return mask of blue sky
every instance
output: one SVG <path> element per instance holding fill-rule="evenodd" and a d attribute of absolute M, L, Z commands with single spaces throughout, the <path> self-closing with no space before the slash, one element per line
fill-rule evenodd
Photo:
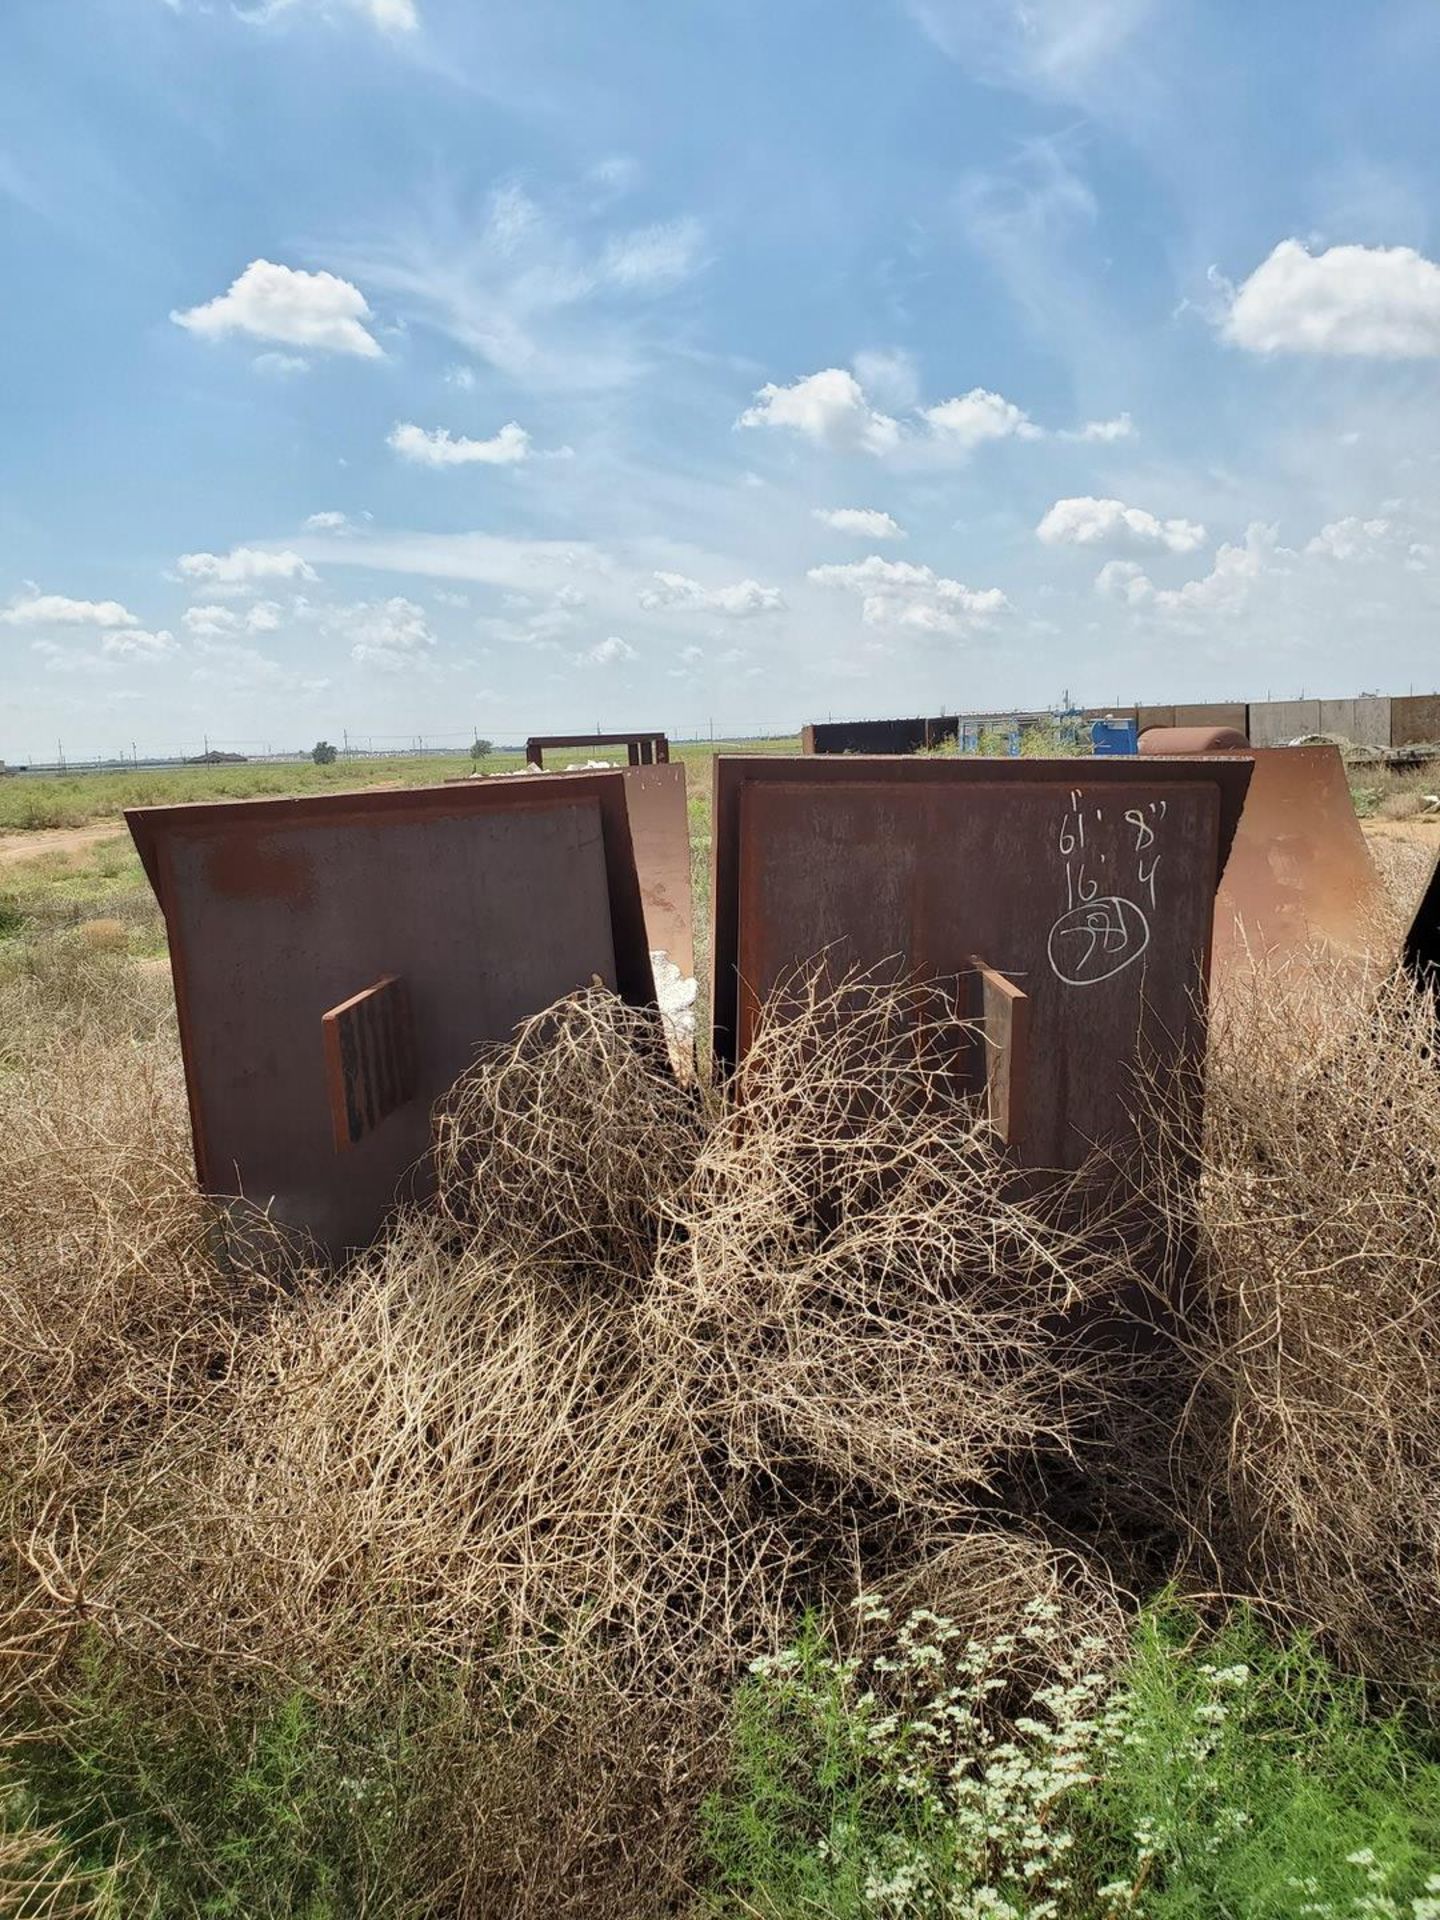
<path fill-rule="evenodd" d="M 1440 683 L 1440 141 L 1440 7 L 1423 0 L 1351 8 L 1139 0 L 259 0 L 8 0 L 0 30 L 0 382 L 0 757 L 302 741 L 632 725 L 751 731 L 823 717 L 1055 702 L 1399 691 Z"/>

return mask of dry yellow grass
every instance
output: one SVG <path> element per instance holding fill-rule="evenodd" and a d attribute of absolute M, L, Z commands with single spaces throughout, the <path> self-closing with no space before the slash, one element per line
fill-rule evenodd
<path fill-rule="evenodd" d="M 298 1268 L 262 1240 L 224 1249 L 193 1186 L 166 984 L 78 943 L 57 942 L 43 962 L 0 979 L 0 1458 L 6 1696 L 40 1712 L 86 1630 L 106 1637 L 150 1710 L 221 1719 L 289 1687 L 393 1717 L 417 1697 L 446 1703 L 418 1748 L 427 1798 L 399 1841 L 439 1913 L 639 1917 L 684 1912 L 695 1805 L 716 1772 L 723 1699 L 748 1658 L 788 1634 L 800 1609 L 878 1588 L 991 1630 L 1037 1592 L 1062 1593 L 1075 1618 L 1114 1630 L 1117 1580 L 1174 1572 L 1316 1626 L 1349 1665 L 1425 1690 L 1440 1640 L 1440 1504 L 1433 1473 L 1440 1398 L 1440 1101 L 1431 1008 L 1397 983 L 1368 998 L 1318 982 L 1299 1013 L 1239 998 L 1214 1034 L 1202 1183 L 1148 1194 L 1127 1220 L 1015 1192 L 973 1113 L 950 1092 L 926 997 L 850 985 L 843 1024 L 822 982 L 802 1019 L 762 1031 L 737 1105 L 675 1083 L 649 1029 L 604 994 L 583 995 L 530 1023 L 457 1087 L 438 1128 L 439 1195 L 338 1276 Z M 1154 1226 L 1197 1250 L 1196 1290 L 1170 1350 L 1141 1359 L 1067 1335 L 1076 1308 L 1135 1290 Z"/>

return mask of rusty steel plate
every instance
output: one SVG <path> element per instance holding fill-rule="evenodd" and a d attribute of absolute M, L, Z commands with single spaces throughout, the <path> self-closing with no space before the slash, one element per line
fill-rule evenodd
<path fill-rule="evenodd" d="M 208 1193 L 243 1196 L 337 1255 L 372 1238 L 408 1169 L 421 1160 L 430 1141 L 430 1108 L 473 1059 L 477 1045 L 507 1038 L 517 1023 L 567 993 L 601 979 L 636 1005 L 653 1005 L 653 984 L 622 775 L 618 773 L 131 811 L 126 817 L 166 917 L 200 1184 Z M 413 1035 L 413 1094 L 338 1152 L 332 1116 L 324 1018 L 388 975 L 403 980 Z"/>
<path fill-rule="evenodd" d="M 1357 819 L 1341 753 L 1334 745 L 1249 749 L 1253 773 L 1226 871 L 1216 899 L 1213 972 L 1217 988 L 1258 968 L 1282 983 L 1287 973 L 1298 981 L 1307 960 L 1325 953 L 1382 960 L 1393 958 L 1393 938 L 1387 931 L 1384 890 Z"/>
<path fill-rule="evenodd" d="M 652 951 L 663 951 L 688 979 L 695 971 L 690 849 L 686 773 L 682 762 L 622 769 L 648 939 Z"/>
<path fill-rule="evenodd" d="M 642 731 L 633 733 L 586 734 L 531 736 L 526 741 L 526 763 L 543 769 L 545 751 L 592 749 L 609 746 L 625 746 L 629 766 L 664 764 L 670 759 L 667 735 L 658 731 Z"/>
<path fill-rule="evenodd" d="M 388 1115 L 414 1098 L 418 1089 L 413 1029 L 408 992 L 404 980 L 390 974 L 322 1016 L 328 1092 L 336 1150 L 345 1151 L 382 1122 Z"/>
<path fill-rule="evenodd" d="M 624 778 L 627 805 L 650 950 L 663 951 L 687 978 L 694 976 L 693 902 L 686 775 L 683 762 L 633 765 L 619 770 Z M 543 775 L 463 776 L 446 781 L 446 785 L 465 786 L 475 781 L 503 778 L 508 785 L 530 779 L 563 780 L 586 777 L 582 774 L 561 770 Z"/>
<path fill-rule="evenodd" d="M 1403 963 L 1418 985 L 1440 994 L 1440 859 L 1436 860 L 1408 931 L 1402 954 Z"/>
<path fill-rule="evenodd" d="M 1074 1167 L 1122 1132 L 1132 1089 L 1126 1084 L 1145 1030 L 1164 1054 L 1197 1059 L 1203 1046 L 1203 986 L 1217 863 L 1218 797 L 1214 787 L 1133 788 L 1122 807 L 1090 794 L 999 782 L 971 789 L 832 787 L 819 798 L 799 787 L 750 786 L 742 796 L 739 1043 L 742 1059 L 764 1000 L 800 962 L 826 952 L 834 966 L 882 967 L 897 955 L 896 971 L 928 978 L 964 973 L 972 952 L 1023 992 L 1029 1007 L 1031 1073 L 1021 1154 L 1028 1165 Z"/>
<path fill-rule="evenodd" d="M 1141 755 L 1191 755 L 1221 752 L 1248 751 L 1248 737 L 1241 728 L 1218 725 L 1178 725 L 1167 727 L 1150 727 L 1139 735 L 1138 750 Z"/>
<path fill-rule="evenodd" d="M 720 758 L 716 761 L 714 1048 L 722 1064 L 743 1058 L 765 997 L 794 970 L 825 952 L 832 967 L 858 966 L 918 978 L 964 975 L 974 956 L 1026 995 L 1028 1020 L 1023 1137 L 1014 1145 L 1022 1165 L 1068 1169 L 1133 1132 L 1135 1063 L 1175 1067 L 1199 1061 L 1204 1041 L 1204 1000 L 1214 896 L 1249 779 L 1248 761 L 949 761 Z"/>

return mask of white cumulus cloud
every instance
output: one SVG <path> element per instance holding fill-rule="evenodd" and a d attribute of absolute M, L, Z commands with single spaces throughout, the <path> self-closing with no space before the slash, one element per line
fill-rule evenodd
<path fill-rule="evenodd" d="M 861 451 L 918 466 L 965 462 L 981 446 L 1008 440 L 1035 442 L 1052 436 L 1067 440 L 1114 441 L 1133 436 L 1133 422 L 1128 413 L 1058 433 L 1034 421 L 1024 409 L 998 392 L 978 387 L 927 406 L 914 405 L 915 370 L 903 355 L 858 354 L 856 363 L 906 410 L 902 419 L 878 409 L 857 373 L 835 366 L 804 377 L 785 387 L 771 382 L 758 390 L 753 405 L 740 415 L 736 426 L 787 429 L 839 453 Z"/>
<path fill-rule="evenodd" d="M 781 591 L 749 579 L 716 588 L 706 588 L 697 580 L 672 572 L 655 572 L 653 585 L 641 591 L 638 603 L 647 610 L 677 608 L 721 614 L 733 618 L 746 618 L 783 610 L 785 603 Z"/>
<path fill-rule="evenodd" d="M 154 662 L 175 651 L 177 644 L 172 633 L 166 630 L 150 631 L 139 629 L 123 629 L 106 633 L 101 642 L 101 653 L 107 656 L 132 659 L 142 662 Z"/>
<path fill-rule="evenodd" d="M 223 555 L 206 552 L 182 554 L 177 561 L 178 572 L 186 579 L 212 582 L 214 587 L 242 590 L 257 581 L 282 579 L 314 582 L 318 577 L 302 556 L 292 551 L 271 551 L 240 546 Z"/>
<path fill-rule="evenodd" d="M 1134 606 L 1149 605 L 1162 612 L 1176 616 L 1238 612 L 1247 602 L 1257 582 L 1282 552 L 1278 545 L 1277 529 L 1260 522 L 1250 523 L 1243 543 L 1225 543 L 1218 548 L 1210 573 L 1174 589 L 1157 589 L 1140 568 L 1132 563 L 1112 562 L 1102 569 L 1095 582 L 1097 590 Z"/>
<path fill-rule="evenodd" d="M 405 597 L 395 596 L 382 602 L 364 603 L 340 611 L 333 622 L 351 638 L 351 657 L 358 663 L 373 665 L 387 671 L 401 671 L 419 665 L 436 642 L 421 608 Z"/>
<path fill-rule="evenodd" d="M 1378 557 L 1391 530 L 1391 522 L 1381 517 L 1362 521 L 1358 517 L 1350 516 L 1326 525 L 1306 544 L 1306 554 L 1324 556 L 1339 562 L 1347 562 Z"/>
<path fill-rule="evenodd" d="M 622 637 L 611 635 L 577 657 L 581 664 L 603 667 L 625 663 L 637 658 L 635 650 Z"/>
<path fill-rule="evenodd" d="M 792 430 L 813 441 L 836 450 L 861 450 L 877 454 L 892 451 L 900 442 L 900 429 L 894 418 L 872 408 L 857 378 L 845 368 L 829 368 L 799 379 L 789 386 L 766 384 L 755 394 L 755 404 L 742 413 L 737 424 L 745 428 L 769 427 Z"/>
<path fill-rule="evenodd" d="M 1440 356 L 1440 266 L 1411 248 L 1341 245 L 1313 255 L 1294 238 L 1282 241 L 1235 293 L 1222 323 L 1223 336 L 1240 346 L 1261 353 L 1283 351 L 1390 358 Z"/>
<path fill-rule="evenodd" d="M 326 271 L 312 272 L 258 259 L 249 264 L 224 294 L 191 309 L 171 312 L 172 322 L 210 340 L 237 333 L 288 345 L 373 358 L 382 357 L 382 349 L 363 324 L 371 315 L 363 294 L 351 283 Z"/>
<path fill-rule="evenodd" d="M 351 524 L 348 517 L 344 512 L 336 510 L 324 510 L 308 515 L 303 524 L 305 531 L 339 532 L 348 530 Z"/>
<path fill-rule="evenodd" d="M 840 589 L 860 596 L 865 623 L 878 627 L 895 626 L 929 632 L 956 634 L 1010 609 L 1010 602 L 999 588 L 975 590 L 954 579 L 938 575 L 928 566 L 888 560 L 875 554 L 860 562 L 813 567 L 806 576 L 817 586 Z"/>
<path fill-rule="evenodd" d="M 15 626 L 90 626 L 106 629 L 134 628 L 139 626 L 138 618 L 118 602 L 78 600 L 61 595 L 36 593 L 14 600 L 0 615 L 0 621 Z"/>
<path fill-rule="evenodd" d="M 257 602 L 242 613 L 221 605 L 195 605 L 187 609 L 182 617 L 186 631 L 196 638 L 209 639 L 277 631 L 281 623 L 281 609 L 275 602 Z"/>
<path fill-rule="evenodd" d="M 1035 530 L 1045 544 L 1111 548 L 1123 551 L 1167 551 L 1179 554 L 1195 552 L 1207 538 L 1204 525 L 1180 518 L 1161 520 L 1146 510 L 1126 505 L 1119 500 L 1086 496 L 1061 499 L 1052 505 Z"/>
<path fill-rule="evenodd" d="M 1153 584 L 1138 562 L 1117 559 L 1107 562 L 1100 570 L 1095 579 L 1095 590 L 1104 596 L 1134 606 L 1145 604 L 1154 594 Z"/>
<path fill-rule="evenodd" d="M 1025 440 L 1041 439 L 1043 431 L 1023 410 L 997 393 L 977 387 L 962 396 L 954 397 L 922 410 L 923 417 L 939 442 L 968 452 L 987 442 L 1013 437 Z"/>
<path fill-rule="evenodd" d="M 507 465 L 524 461 L 531 453 L 530 435 L 514 421 L 505 424 L 492 438 L 481 440 L 453 435 L 446 428 L 427 430 L 413 423 L 398 423 L 388 437 L 387 444 L 405 459 L 438 468 L 470 464 Z"/>
<path fill-rule="evenodd" d="M 888 512 L 873 509 L 845 508 L 827 509 L 817 508 L 812 510 L 815 518 L 835 531 L 868 539 L 900 540 L 906 537 L 905 531 Z"/>

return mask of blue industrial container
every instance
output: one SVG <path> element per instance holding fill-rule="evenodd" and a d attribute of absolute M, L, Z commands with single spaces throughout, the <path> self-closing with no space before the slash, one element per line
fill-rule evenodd
<path fill-rule="evenodd" d="M 1119 720 L 1098 720 L 1092 723 L 1091 734 L 1093 752 L 1097 756 L 1125 756 L 1138 754 L 1138 722 L 1133 719 Z"/>

